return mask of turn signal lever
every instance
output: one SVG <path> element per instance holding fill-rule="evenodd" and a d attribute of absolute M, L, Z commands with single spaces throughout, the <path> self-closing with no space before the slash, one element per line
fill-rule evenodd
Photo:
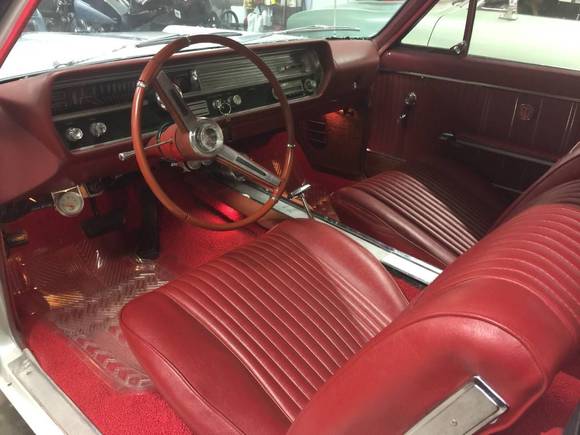
<path fill-rule="evenodd" d="M 305 194 L 308 190 L 310 190 L 312 186 L 308 183 L 304 183 L 304 184 L 288 194 L 288 199 L 292 200 L 296 198 L 300 198 L 307 214 L 310 219 L 314 219 L 314 217 L 310 207 L 306 199 Z"/>
<path fill-rule="evenodd" d="M 123 152 L 119 153 L 118 156 L 119 160 L 123 162 L 126 161 L 135 156 L 135 152 L 136 151 L 132 150 L 131 151 Z M 165 145 L 172 142 L 171 140 L 155 143 L 151 145 L 145 146 L 144 149 L 146 151 L 152 149 L 157 148 L 163 145 Z"/>

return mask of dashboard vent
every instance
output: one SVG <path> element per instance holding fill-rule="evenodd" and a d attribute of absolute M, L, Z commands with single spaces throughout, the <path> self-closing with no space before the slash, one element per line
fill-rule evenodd
<path fill-rule="evenodd" d="M 327 125 L 323 117 L 319 119 L 307 121 L 305 125 L 305 132 L 308 140 L 311 146 L 315 148 L 321 149 L 326 147 L 328 142 L 327 131 Z"/>
<path fill-rule="evenodd" d="M 253 86 L 267 83 L 267 80 L 256 66 L 248 60 L 240 58 L 231 58 L 226 60 L 222 59 L 218 61 L 205 62 L 197 65 L 195 69 L 200 83 L 202 92 L 220 92 L 239 88 L 241 86 Z M 315 68 L 308 62 L 309 58 L 304 50 L 299 51 L 290 51 L 272 54 L 267 54 L 260 56 L 274 73 L 279 81 L 301 78 L 312 73 Z"/>

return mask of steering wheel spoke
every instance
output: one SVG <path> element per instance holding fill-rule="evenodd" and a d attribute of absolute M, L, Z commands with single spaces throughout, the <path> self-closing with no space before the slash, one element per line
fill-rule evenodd
<path fill-rule="evenodd" d="M 258 221 L 268 213 L 284 192 L 293 167 L 295 136 L 293 116 L 286 96 L 275 75 L 258 55 L 249 48 L 234 40 L 217 35 L 194 35 L 178 39 L 166 45 L 148 62 L 140 76 L 135 90 L 131 115 L 131 133 L 136 160 L 143 177 L 157 199 L 176 217 L 190 224 L 212 230 L 234 230 Z M 288 135 L 288 143 L 281 175 L 277 176 L 267 169 L 223 143 L 223 131 L 214 119 L 197 119 L 187 105 L 179 90 L 162 68 L 165 62 L 178 51 L 190 45 L 198 43 L 218 44 L 228 48 L 252 62 L 266 77 L 278 99 Z M 272 191 L 270 198 L 251 214 L 237 221 L 216 223 L 204 220 L 188 212 L 175 203 L 159 184 L 148 161 L 150 149 L 145 147 L 142 135 L 142 112 L 148 86 L 153 87 L 175 123 L 163 133 L 162 140 L 168 140 L 159 149 L 159 155 L 175 157 L 179 161 L 215 160 L 237 172 L 263 185 Z"/>
<path fill-rule="evenodd" d="M 233 170 L 256 181 L 265 186 L 273 189 L 278 187 L 281 181 L 279 177 L 261 165 L 230 147 L 226 145 L 224 145 L 217 154 L 217 161 L 229 167 Z"/>
<path fill-rule="evenodd" d="M 192 132 L 196 127 L 196 118 L 192 111 L 191 111 L 178 88 L 164 71 L 160 70 L 153 82 L 153 86 L 167 110 L 178 127 L 181 132 Z"/>

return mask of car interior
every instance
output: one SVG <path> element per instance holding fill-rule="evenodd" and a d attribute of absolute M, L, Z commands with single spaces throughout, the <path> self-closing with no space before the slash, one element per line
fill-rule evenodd
<path fill-rule="evenodd" d="M 182 37 L 160 47 L 154 56 L 80 65 L 0 82 L 0 274 L 15 330 L 44 371 L 98 431 L 109 434 L 148 433 L 433 434 L 437 433 L 570 434 L 578 427 L 580 391 L 580 75 L 579 71 L 472 56 L 468 52 L 411 46 L 400 42 L 435 2 L 408 1 L 382 32 L 372 39 L 308 39 L 247 46 L 217 34 Z M 219 43 L 220 49 L 184 51 L 189 45 Z"/>

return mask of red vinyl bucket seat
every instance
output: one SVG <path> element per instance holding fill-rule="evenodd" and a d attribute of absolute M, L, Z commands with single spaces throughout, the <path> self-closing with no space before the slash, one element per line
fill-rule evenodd
<path fill-rule="evenodd" d="M 580 207 L 567 204 L 533 206 L 498 227 L 455 262 L 410 305 L 392 278 L 378 261 L 348 237 L 324 224 L 302 220 L 286 221 L 252 243 L 231 252 L 132 302 L 122 312 L 121 325 L 131 348 L 164 397 L 195 433 L 336 434 L 463 433 L 483 427 L 488 433 L 509 427 L 542 395 L 565 362 L 578 354 L 580 338 Z"/>
<path fill-rule="evenodd" d="M 558 161 L 539 179 L 509 206 L 489 183 L 462 167 L 449 161 L 433 161 L 427 164 L 410 163 L 393 170 L 386 171 L 363 181 L 339 190 L 332 195 L 332 203 L 342 223 L 360 231 L 386 244 L 437 266 L 444 268 L 465 252 L 493 228 L 534 204 L 564 201 L 580 204 L 580 189 L 576 183 L 563 190 L 561 185 L 580 181 L 580 144 L 577 144 L 569 153 Z"/>

